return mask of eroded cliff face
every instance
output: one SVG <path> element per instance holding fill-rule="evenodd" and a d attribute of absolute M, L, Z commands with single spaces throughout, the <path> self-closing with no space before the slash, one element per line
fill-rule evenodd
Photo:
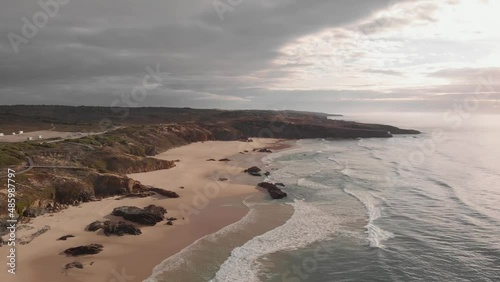
<path fill-rule="evenodd" d="M 93 182 L 93 189 L 95 196 L 100 197 L 106 197 L 118 195 L 125 195 L 131 193 L 136 190 L 141 190 L 144 186 L 139 182 L 125 176 L 116 175 L 112 174 L 97 174 Z"/>

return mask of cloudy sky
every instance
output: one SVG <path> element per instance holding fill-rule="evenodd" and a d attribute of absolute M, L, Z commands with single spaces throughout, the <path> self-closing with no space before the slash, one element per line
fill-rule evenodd
<path fill-rule="evenodd" d="M 381 111 L 441 111 L 455 107 L 480 105 L 481 112 L 500 112 L 500 16 L 500 0 L 300 0 L 142 0 L 17 0 L 2 1 L 0 11 L 0 90 L 1 104 L 45 104 L 123 106 L 173 106 L 207 108 L 244 108 L 313 110 L 327 112 Z"/>

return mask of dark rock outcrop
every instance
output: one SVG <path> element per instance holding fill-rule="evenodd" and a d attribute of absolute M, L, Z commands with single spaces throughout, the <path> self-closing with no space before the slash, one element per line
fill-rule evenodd
<path fill-rule="evenodd" d="M 257 149 L 256 148 L 257 152 L 268 153 L 272 153 L 272 151 L 266 148 L 260 148 L 262 149 Z"/>
<path fill-rule="evenodd" d="M 137 207 L 129 206 L 118 207 L 113 210 L 112 214 L 116 216 L 120 216 L 127 220 L 144 225 L 152 226 L 164 219 L 164 214 L 167 211 L 162 207 L 151 205 L 143 209 Z"/>
<path fill-rule="evenodd" d="M 94 191 L 96 196 L 101 196 L 108 197 L 106 196 L 124 195 L 129 194 L 135 192 L 132 190 L 139 190 L 145 187 L 139 182 L 134 180 L 127 177 L 117 175 L 107 174 L 100 174 L 95 178 L 94 185 Z"/>
<path fill-rule="evenodd" d="M 3 218 L 0 218 L 0 237 L 8 233 L 8 229 L 6 228 L 10 225 L 7 223 L 7 219 Z"/>
<path fill-rule="evenodd" d="M 23 216 L 26 217 L 34 218 L 44 214 L 48 211 L 44 208 L 40 208 L 30 207 L 31 208 L 27 208 L 23 213 Z"/>
<path fill-rule="evenodd" d="M 144 210 L 151 213 L 156 215 L 159 220 L 160 221 L 164 219 L 164 214 L 168 212 L 167 211 L 164 207 L 152 205 L 150 205 L 146 207 L 145 206 Z"/>
<path fill-rule="evenodd" d="M 104 224 L 103 230 L 105 235 L 108 236 L 115 235 L 119 236 L 123 236 L 125 234 L 136 235 L 138 235 L 142 234 L 141 229 L 137 227 L 132 224 L 126 223 L 123 221 L 106 221 Z"/>
<path fill-rule="evenodd" d="M 64 270 L 66 270 L 66 271 L 73 268 L 83 269 L 83 264 L 77 261 L 71 263 L 69 263 L 65 265 Z"/>
<path fill-rule="evenodd" d="M 215 159 L 211 158 L 212 159 L 207 159 L 207 161 L 217 161 Z"/>
<path fill-rule="evenodd" d="M 277 187 L 277 185 L 272 183 L 266 182 L 262 182 L 258 184 L 258 186 L 267 190 L 270 196 L 274 199 L 281 199 L 287 196 L 287 194 Z"/>
<path fill-rule="evenodd" d="M 58 241 L 63 240 L 67 240 L 68 238 L 72 238 L 76 236 L 73 235 L 67 235 L 63 236 L 57 239 Z"/>
<path fill-rule="evenodd" d="M 104 223 L 101 221 L 95 221 L 91 223 L 85 228 L 86 231 L 93 232 L 98 230 L 104 227 Z"/>
<path fill-rule="evenodd" d="M 226 162 L 231 161 L 231 160 L 227 158 L 222 158 L 224 159 L 219 159 L 220 162 Z"/>
<path fill-rule="evenodd" d="M 249 174 L 253 176 L 261 176 L 260 171 L 261 173 L 261 169 L 259 167 L 255 166 L 249 168 L 245 170 L 244 171 L 244 172 Z"/>
<path fill-rule="evenodd" d="M 158 193 L 158 194 L 168 198 L 179 198 L 179 195 L 175 192 L 159 188 L 147 187 L 149 188 L 144 188 L 148 191 L 152 191 Z"/>
<path fill-rule="evenodd" d="M 103 246 L 99 244 L 89 244 L 91 245 L 80 246 L 72 248 L 70 248 L 64 251 L 65 254 L 71 256 L 91 255 L 100 253 L 103 249 Z"/>
<path fill-rule="evenodd" d="M 136 193 L 131 193 L 117 198 L 117 200 L 121 200 L 127 198 L 143 198 L 153 196 L 155 195 L 155 193 L 151 191 L 144 191 Z"/>

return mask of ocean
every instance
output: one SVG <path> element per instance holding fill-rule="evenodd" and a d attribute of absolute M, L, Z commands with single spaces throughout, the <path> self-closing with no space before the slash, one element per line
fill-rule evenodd
<path fill-rule="evenodd" d="M 328 140 L 321 139 L 301 140 L 291 149 L 268 155 L 263 160 L 267 170 L 271 171 L 268 181 L 285 183 L 288 196 L 287 200 L 271 201 L 265 197 L 247 198 L 243 203 L 252 210 L 244 219 L 216 233 L 201 239 L 186 250 L 155 268 L 155 275 L 146 281 L 264 281 L 289 282 L 310 281 L 314 282 L 337 281 L 500 281 L 500 188 L 500 117 L 492 115 L 473 115 L 454 118 L 440 114 L 417 113 L 413 114 L 380 114 L 347 116 L 342 119 L 388 124 L 420 130 L 422 134 L 416 136 L 402 135 L 387 139 Z"/>

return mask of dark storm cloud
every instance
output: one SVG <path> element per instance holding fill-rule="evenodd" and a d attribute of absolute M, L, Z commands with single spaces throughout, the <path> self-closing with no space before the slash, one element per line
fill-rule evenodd
<path fill-rule="evenodd" d="M 143 104 L 168 105 L 187 105 L 192 101 L 198 106 L 217 106 L 217 101 L 221 101 L 221 106 L 252 107 L 252 96 L 264 95 L 257 93 L 240 94 L 254 90 L 241 91 L 262 85 L 287 74 L 286 67 L 270 72 L 256 74 L 261 70 L 267 69 L 279 54 L 279 48 L 293 39 L 306 34 L 352 22 L 386 6 L 390 1 L 384 0 L 292 1 L 288 0 L 266 1 L 243 1 L 231 11 L 226 13 L 222 22 L 213 6 L 214 1 L 170 1 L 92 0 L 80 1 L 72 0 L 58 7 L 57 15 L 48 18 L 46 25 L 38 30 L 34 36 L 18 46 L 19 54 L 14 53 L 8 34 L 13 33 L 23 36 L 24 17 L 32 22 L 35 14 L 45 10 L 35 1 L 20 0 L 16 1 L 4 1 L 0 10 L 0 30 L 2 37 L 0 44 L 0 92 L 2 104 L 23 103 L 87 104 L 108 106 L 120 93 L 130 92 L 147 73 L 145 67 L 159 65 L 164 75 L 164 86 L 151 92 Z"/>

